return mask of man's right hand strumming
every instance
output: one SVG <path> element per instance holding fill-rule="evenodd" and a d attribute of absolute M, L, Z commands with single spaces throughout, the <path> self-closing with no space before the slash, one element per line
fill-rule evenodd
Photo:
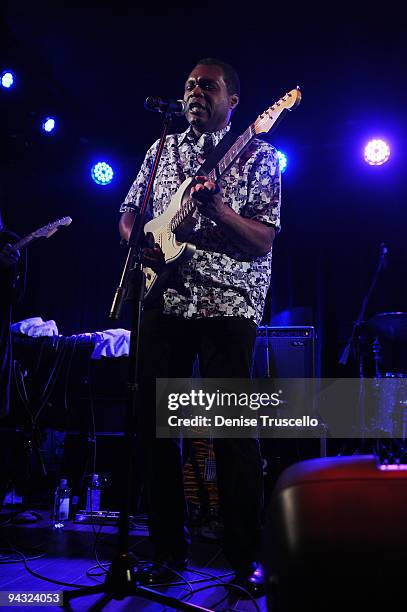
<path fill-rule="evenodd" d="M 155 244 L 151 234 L 146 236 L 147 246 L 144 247 L 142 251 L 143 257 L 143 265 L 150 268 L 157 273 L 160 271 L 165 263 L 164 255 L 159 245 L 156 242 Z M 134 222 L 134 214 L 130 212 L 124 212 L 120 218 L 119 227 L 120 235 L 125 244 L 129 241 Z"/>
<path fill-rule="evenodd" d="M 164 255 L 159 245 L 157 243 L 152 246 L 145 247 L 142 252 L 143 254 L 143 265 L 152 269 L 154 272 L 159 273 L 165 265 L 165 260 Z"/>

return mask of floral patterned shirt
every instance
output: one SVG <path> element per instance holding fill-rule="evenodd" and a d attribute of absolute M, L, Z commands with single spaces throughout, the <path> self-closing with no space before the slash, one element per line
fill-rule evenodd
<path fill-rule="evenodd" d="M 164 313 L 187 318 L 200 317 L 236 316 L 248 318 L 259 324 L 262 317 L 267 290 L 270 284 L 272 252 L 260 257 L 248 254 L 240 250 L 238 245 L 226 237 L 214 221 L 196 212 L 197 223 L 188 242 L 196 245 L 196 250 L 191 260 L 179 265 L 170 285 L 164 293 Z M 240 215 L 273 226 L 277 232 L 280 228 L 280 172 L 277 152 L 271 145 L 259 140 L 255 140 L 219 181 L 224 202 Z M 186 178 L 194 176 L 211 149 L 215 147 L 231 126 L 218 131 L 204 134 L 197 141 L 191 127 L 181 134 L 167 136 L 154 184 L 148 212 L 149 218 L 157 217 L 165 211 L 172 197 Z M 120 208 L 120 212 L 134 211 L 141 204 L 158 144 L 158 140 L 148 151 L 137 177 Z"/>

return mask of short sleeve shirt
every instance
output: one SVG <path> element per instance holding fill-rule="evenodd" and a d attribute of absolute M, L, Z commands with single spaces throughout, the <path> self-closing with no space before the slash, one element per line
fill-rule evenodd
<path fill-rule="evenodd" d="M 239 244 L 226 236 L 214 221 L 202 215 L 197 211 L 195 215 L 197 222 L 189 241 L 197 247 L 192 259 L 179 265 L 172 276 L 170 286 L 163 292 L 164 313 L 186 318 L 203 317 L 235 316 L 248 318 L 259 324 L 262 317 L 267 291 L 270 285 L 272 252 L 260 257 L 248 254 L 239 248 Z M 280 229 L 281 179 L 277 151 L 269 144 L 256 139 L 234 163 L 219 181 L 224 203 L 241 216 L 273 226 L 277 233 Z M 147 212 L 148 218 L 155 218 L 164 212 L 183 181 L 187 178 L 194 176 L 212 148 L 217 145 L 230 126 L 217 132 L 203 134 L 197 141 L 191 128 L 181 134 L 167 136 L 153 187 L 153 192 Z M 133 212 L 141 205 L 158 144 L 158 140 L 148 151 L 138 175 L 120 208 L 120 212 Z"/>

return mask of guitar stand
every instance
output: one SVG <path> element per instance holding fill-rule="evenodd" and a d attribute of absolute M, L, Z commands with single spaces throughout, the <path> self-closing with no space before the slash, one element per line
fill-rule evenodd
<path fill-rule="evenodd" d="M 145 212 L 151 196 L 153 184 L 166 137 L 171 121 L 171 115 L 166 112 L 161 136 L 141 208 L 136 215 L 129 242 L 129 249 L 119 286 L 116 290 L 109 317 L 118 320 L 122 304 L 125 297 L 132 300 L 132 310 L 125 424 L 124 428 L 125 436 L 124 454 L 122 461 L 125 478 L 119 518 L 117 550 L 106 577 L 104 584 L 96 585 L 63 592 L 63 609 L 71 610 L 70 601 L 75 598 L 96 594 L 104 594 L 102 598 L 88 609 L 92 610 L 100 610 L 113 599 L 122 600 L 129 596 L 137 596 L 163 604 L 179 610 L 197 610 L 207 612 L 211 611 L 196 605 L 181 601 L 175 598 L 136 584 L 136 559 L 129 549 L 130 507 L 131 492 L 133 484 L 133 449 L 135 437 L 135 427 L 139 390 L 139 371 L 140 337 L 145 281 L 142 266 L 142 244 Z"/>

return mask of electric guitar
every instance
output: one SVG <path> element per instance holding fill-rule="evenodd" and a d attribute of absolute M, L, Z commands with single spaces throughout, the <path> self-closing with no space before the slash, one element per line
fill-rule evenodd
<path fill-rule="evenodd" d="M 190 177 L 183 182 L 172 198 L 168 207 L 164 213 L 148 222 L 143 229 L 146 235 L 151 234 L 150 241 L 158 244 L 163 252 L 165 262 L 158 273 L 147 266 L 143 268 L 145 276 L 145 290 L 144 301 L 149 301 L 162 291 L 174 266 L 191 259 L 196 249 L 193 244 L 178 242 L 174 234 L 181 223 L 196 208 L 196 202 L 190 195 L 190 190 L 196 183 L 195 177 Z M 234 143 L 223 157 L 208 175 L 209 180 L 215 182 L 224 174 L 258 134 L 270 132 L 282 118 L 283 111 L 292 110 L 299 105 L 301 98 L 300 88 L 296 88 L 287 93 L 260 115 Z"/>
<path fill-rule="evenodd" d="M 62 226 L 68 226 L 73 220 L 69 217 L 65 217 L 48 224 L 40 228 L 21 239 L 16 243 L 12 245 L 13 250 L 19 250 L 27 245 L 33 241 L 43 237 L 48 238 L 52 235 Z"/>

